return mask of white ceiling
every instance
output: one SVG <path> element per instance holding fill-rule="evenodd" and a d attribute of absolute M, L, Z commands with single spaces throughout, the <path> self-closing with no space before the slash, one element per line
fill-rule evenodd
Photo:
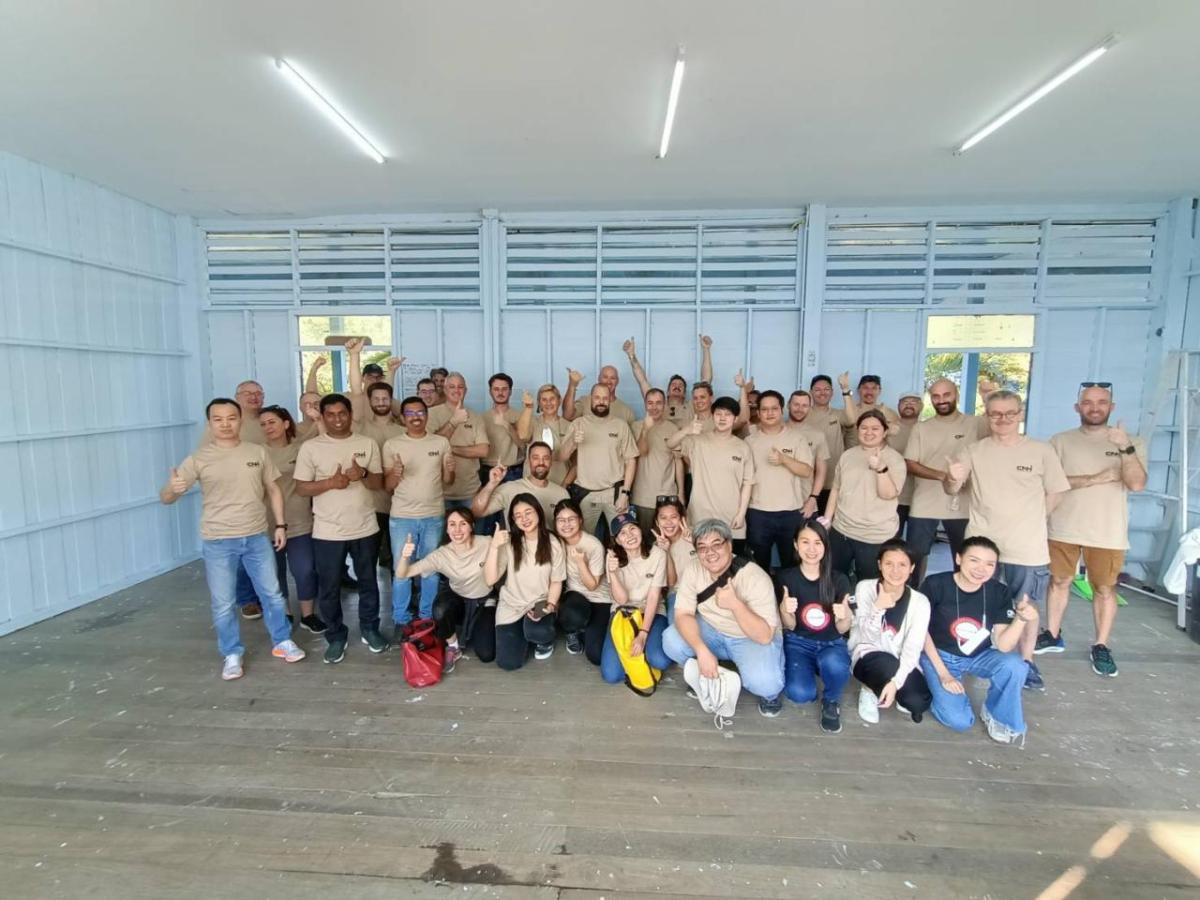
<path fill-rule="evenodd" d="M 1200 191 L 1200 3 L 1189 0 L 840 0 L 836 2 L 700 0 L 321 0 L 0 0 L 0 148 L 72 172 L 170 210 L 200 215 L 312 215 L 359 212 L 786 207 L 813 201 L 871 204 L 1028 201 L 1159 200 Z M 1114 30 L 1122 40 L 1099 62 L 961 158 L 949 148 Z M 304 67 L 391 158 L 382 167 L 366 158 L 290 89 L 270 63 L 279 54 Z M 686 44 L 688 64 L 670 155 L 655 158 L 675 49 Z"/>

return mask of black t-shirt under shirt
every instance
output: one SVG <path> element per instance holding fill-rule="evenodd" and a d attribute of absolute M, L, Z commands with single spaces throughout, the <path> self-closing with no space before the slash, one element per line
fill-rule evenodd
<path fill-rule="evenodd" d="M 1010 624 L 1015 616 L 1005 587 L 999 582 L 992 579 L 974 592 L 967 592 L 957 585 L 951 572 L 929 575 L 919 590 L 928 598 L 931 610 L 928 633 L 937 649 L 958 656 L 973 657 L 992 647 L 991 637 L 986 638 L 970 653 L 965 652 L 960 642 L 969 641 L 978 630 L 985 626 L 989 629 Z"/>
<path fill-rule="evenodd" d="M 832 611 L 822 606 L 820 599 L 819 582 L 807 580 L 798 566 L 781 569 L 776 575 L 776 589 L 777 599 L 782 599 L 783 586 L 797 600 L 796 623 L 793 633 L 813 640 L 828 641 L 844 637 L 837 629 Z M 834 570 L 832 577 L 834 592 L 833 601 L 839 602 L 850 593 L 849 581 L 843 573 Z"/>

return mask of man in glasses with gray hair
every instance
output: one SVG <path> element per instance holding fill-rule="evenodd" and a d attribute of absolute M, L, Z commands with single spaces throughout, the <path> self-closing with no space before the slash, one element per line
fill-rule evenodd
<path fill-rule="evenodd" d="M 947 462 L 946 494 L 954 495 L 969 486 L 970 510 L 966 536 L 982 535 L 991 538 L 1000 548 L 999 578 L 1007 587 L 1014 606 L 1025 595 L 1034 606 L 1045 603 L 1050 575 L 1046 518 L 1071 487 L 1056 453 L 1049 444 L 1029 438 L 1020 432 L 1023 410 L 1022 397 L 1011 390 L 997 390 L 988 395 L 985 408 L 991 435 L 961 448 Z M 1025 688 L 1044 691 L 1045 684 L 1032 658 L 1038 630 L 1034 627 L 1023 630 L 1018 649 L 1029 665 Z"/>
<path fill-rule="evenodd" d="M 1130 438 L 1119 420 L 1115 426 L 1108 425 L 1114 406 L 1111 382 L 1083 382 L 1074 408 L 1080 418 L 1080 427 L 1056 434 L 1050 440 L 1071 485 L 1049 520 L 1049 544 L 1051 579 L 1047 612 L 1047 628 L 1038 635 L 1035 654 L 1065 651 L 1061 627 L 1081 555 L 1084 562 L 1087 580 L 1092 589 L 1096 639 L 1090 650 L 1092 669 L 1099 675 L 1116 678 L 1118 670 L 1108 645 L 1117 610 L 1116 586 L 1128 545 L 1128 492 L 1144 490 L 1147 482 L 1146 447 L 1139 438 Z"/>

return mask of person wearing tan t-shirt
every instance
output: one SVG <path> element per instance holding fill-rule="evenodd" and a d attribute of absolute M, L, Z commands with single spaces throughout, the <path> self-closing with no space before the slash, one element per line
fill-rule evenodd
<path fill-rule="evenodd" d="M 238 384 L 235 390 L 234 398 L 242 412 L 242 418 L 239 435 L 243 442 L 261 445 L 265 444 L 266 440 L 259 422 L 259 417 L 265 401 L 265 393 L 259 382 L 248 380 Z M 197 449 L 213 443 L 213 434 L 211 428 L 207 424 Z"/>
<path fill-rule="evenodd" d="M 878 558 L 880 545 L 895 536 L 898 524 L 897 501 L 907 477 L 904 457 L 886 445 L 888 422 L 879 410 L 869 410 L 859 416 L 856 443 L 842 454 L 835 471 L 826 514 L 832 525 L 830 532 L 833 567 L 853 580 L 873 579 L 879 577 Z"/>
<path fill-rule="evenodd" d="M 485 562 L 485 579 L 492 587 L 506 574 L 500 590 L 496 615 L 495 638 L 497 667 L 507 671 L 523 667 L 532 644 L 535 659 L 546 660 L 553 654 L 557 613 L 566 575 L 566 557 L 561 542 L 547 530 L 545 517 L 540 505 L 532 495 L 519 495 L 509 509 L 506 529 L 496 526 Z"/>
<path fill-rule="evenodd" d="M 170 472 L 170 478 L 160 492 L 161 503 L 172 505 L 199 480 L 202 502 L 200 528 L 205 571 L 211 597 L 211 611 L 220 654 L 223 658 L 222 679 L 231 680 L 242 677 L 245 649 L 241 642 L 236 603 L 237 568 L 243 565 L 263 603 L 265 623 L 273 644 L 272 655 L 291 663 L 304 659 L 305 653 L 291 640 L 285 602 L 279 588 L 274 550 L 283 550 L 288 542 L 286 524 L 276 524 L 271 540 L 267 536 L 266 496 L 276 523 L 285 522 L 283 495 L 277 483 L 279 475 L 265 447 L 240 440 L 242 417 L 240 405 L 230 398 L 215 398 L 206 407 L 207 428 L 212 439 Z"/>
<path fill-rule="evenodd" d="M 693 482 L 688 507 L 688 520 L 717 519 L 728 524 L 740 551 L 746 535 L 746 513 L 756 476 L 753 457 L 746 443 L 732 434 L 734 424 L 741 410 L 740 405 L 732 397 L 722 397 L 713 403 L 714 431 L 705 435 L 698 419 L 668 439 L 667 446 L 672 449 L 681 449 L 692 473 Z"/>
<path fill-rule="evenodd" d="M 898 426 L 900 417 L 897 411 L 889 407 L 881 401 L 881 381 L 877 375 L 863 375 L 858 382 L 858 401 L 849 390 L 850 378 L 848 371 L 837 376 L 843 399 L 842 426 L 845 449 L 856 445 L 858 441 L 857 424 L 860 415 L 869 410 L 878 410 L 885 416 L 889 429 L 894 429 Z"/>
<path fill-rule="evenodd" d="M 365 398 L 365 405 L 353 403 L 354 395 L 352 395 L 352 409 L 354 414 L 354 431 L 373 439 L 381 452 L 387 441 L 405 433 L 405 428 L 398 416 L 400 411 L 398 405 L 394 403 L 392 386 L 383 381 L 378 381 L 368 386 Z M 379 526 L 380 542 L 378 563 L 383 569 L 391 570 L 393 556 L 388 524 L 392 501 L 390 492 L 384 489 L 371 492 L 375 513 Z"/>
<path fill-rule="evenodd" d="M 674 592 L 681 575 L 697 559 L 690 528 L 687 523 L 686 512 L 681 499 L 666 499 L 657 504 L 655 512 L 655 523 L 650 532 L 657 546 L 666 554 L 666 612 L 669 623 L 673 621 Z"/>
<path fill-rule="evenodd" d="M 684 496 L 684 466 L 680 454 L 667 447 L 667 442 L 680 427 L 665 417 L 666 403 L 663 391 L 651 387 L 644 395 L 646 416 L 635 424 L 633 431 L 639 453 L 638 464 L 631 495 L 639 526 L 647 534 L 653 525 L 655 509 L 660 498 Z"/>
<path fill-rule="evenodd" d="M 451 372 L 444 381 L 446 401 L 429 411 L 427 430 L 448 439 L 456 461 L 454 481 L 444 489 L 447 510 L 457 507 L 468 507 L 480 488 L 479 463 L 488 455 L 489 445 L 485 423 L 479 415 L 465 407 L 467 388 L 464 376 L 458 372 Z"/>
<path fill-rule="evenodd" d="M 446 642 L 443 672 L 449 674 L 462 657 L 464 648 L 469 642 L 480 662 L 492 662 L 495 657 L 495 638 L 496 592 L 483 575 L 491 537 L 474 535 L 475 518 L 469 509 L 454 508 L 446 516 L 447 542 L 410 565 L 411 557 L 416 553 L 416 544 L 409 538 L 402 547 L 395 571 L 396 579 L 441 575 L 447 583 L 439 590 L 433 606 L 432 616 L 436 624 L 438 637 Z"/>
<path fill-rule="evenodd" d="M 554 505 L 569 496 L 567 489 L 548 479 L 552 457 L 551 449 L 543 442 L 537 441 L 529 445 L 527 460 L 530 470 L 528 475 L 514 481 L 504 481 L 507 470 L 499 465 L 491 470 L 487 481 L 472 501 L 471 510 L 476 519 L 499 514 L 502 519 L 506 519 L 510 505 L 519 494 L 526 493 L 534 495 L 541 505 L 548 521 L 552 519 Z"/>
<path fill-rule="evenodd" d="M 669 378 L 664 399 L 664 418 L 682 428 L 693 416 L 692 406 L 688 399 L 687 380 L 681 375 L 676 374 Z M 637 358 L 635 340 L 631 338 L 623 343 L 623 348 L 644 399 L 653 387 L 641 363 Z M 699 335 L 699 342 L 701 357 L 699 381 L 705 383 L 711 383 L 713 379 L 712 354 L 712 338 L 706 335 Z"/>
<path fill-rule="evenodd" d="M 488 471 L 495 466 L 504 466 L 509 470 L 506 479 L 520 478 L 521 473 L 522 445 L 516 426 L 522 414 L 510 406 L 513 383 L 512 378 L 505 373 L 501 372 L 490 376 L 488 383 L 492 406 L 483 416 L 489 443 L 489 452 L 480 463 L 479 476 L 481 483 L 488 477 Z"/>
<path fill-rule="evenodd" d="M 831 453 L 825 431 L 815 419 L 812 395 L 805 390 L 796 390 L 789 396 L 787 410 L 787 426 L 796 430 L 804 436 L 813 459 L 813 473 L 811 479 L 805 479 L 806 496 L 801 509 L 804 518 L 810 518 L 819 514 L 823 508 L 821 498 L 828 495 L 827 486 L 832 469 Z M 840 445 L 841 438 L 840 425 L 837 425 L 837 439 Z"/>
<path fill-rule="evenodd" d="M 565 634 L 568 653 L 574 655 L 585 652 L 592 665 L 598 665 L 607 628 L 611 597 L 605 578 L 605 546 L 593 535 L 582 531 L 583 516 L 578 503 L 568 498 L 556 504 L 553 513 L 553 529 L 563 546 L 566 556 L 566 577 L 558 622 Z"/>
<path fill-rule="evenodd" d="M 759 698 L 759 712 L 768 717 L 778 716 L 783 706 L 780 697 L 784 687 L 782 635 L 774 588 L 769 575 L 755 563 L 734 558 L 732 533 L 725 523 L 711 519 L 696 523 L 693 534 L 699 561 L 682 573 L 676 591 L 674 622 L 663 634 L 664 653 L 681 666 L 695 658 L 701 678 L 717 678 L 718 660 L 731 660 L 736 666 L 744 689 Z"/>
<path fill-rule="evenodd" d="M 636 419 L 636 413 L 618 397 L 617 388 L 619 381 L 619 373 L 613 365 L 605 365 L 601 369 L 596 381 L 608 389 L 607 412 L 603 415 L 622 420 L 630 426 Z M 563 403 L 564 414 L 567 419 L 573 421 L 587 414 L 597 415 L 589 394 L 587 409 L 577 409 L 576 393 L 583 378 L 582 372 L 568 368 L 568 387 Z"/>
<path fill-rule="evenodd" d="M 648 546 L 635 517 L 628 512 L 615 519 L 613 546 L 605 553 L 605 568 L 613 603 L 613 615 L 624 615 L 633 610 L 641 611 L 642 620 L 629 651 L 631 657 L 644 655 L 647 663 L 660 672 L 670 667 L 672 661 L 662 649 L 662 637 L 668 625 L 662 598 L 666 585 L 666 553 L 655 545 Z M 625 682 L 625 670 L 612 639 L 610 627 L 606 627 L 601 654 L 600 670 L 603 680 L 611 685 Z"/>
<path fill-rule="evenodd" d="M 454 481 L 457 464 L 447 439 L 427 431 L 428 412 L 423 400 L 414 396 L 402 401 L 401 414 L 404 418 L 405 433 L 387 440 L 383 448 L 384 490 L 391 495 L 389 526 L 393 548 L 412 542 L 415 548 L 409 560 L 418 560 L 438 547 L 443 534 L 445 509 L 444 486 Z M 411 579 L 395 578 L 392 585 L 393 624 L 400 630 L 411 620 Z M 425 575 L 420 582 L 419 617 L 423 619 L 431 617 L 438 586 L 437 576 Z"/>
<path fill-rule="evenodd" d="M 1098 675 L 1114 677 L 1119 673 L 1108 645 L 1118 606 L 1116 588 L 1128 545 L 1128 493 L 1144 490 L 1147 482 L 1147 459 L 1144 441 L 1129 436 L 1120 421 L 1113 427 L 1108 425 L 1114 406 L 1111 383 L 1083 383 L 1074 408 L 1080 417 L 1080 427 L 1054 435 L 1049 441 L 1061 462 L 1071 487 L 1051 515 L 1048 528 L 1051 578 L 1047 607 L 1047 628 L 1038 637 L 1034 653 L 1061 652 L 1066 649 L 1060 629 L 1081 555 L 1093 590 L 1093 611 L 1096 639 L 1090 649 L 1092 668 Z"/>
<path fill-rule="evenodd" d="M 610 394 L 607 386 L 597 383 L 589 393 L 590 413 L 574 420 L 565 441 L 558 451 L 559 458 L 566 461 L 575 453 L 577 475 L 573 495 L 581 496 L 580 505 L 584 518 L 584 530 L 590 534 L 595 533 L 597 524 L 603 519 L 607 528 L 608 520 L 629 508 L 632 484 L 636 472 L 638 449 L 629 426 L 624 420 L 610 416 Z"/>
<path fill-rule="evenodd" d="M 829 454 L 827 465 L 827 473 L 822 489 L 818 492 L 817 505 L 819 514 L 825 515 L 832 479 L 832 475 L 845 447 L 845 440 L 842 427 L 843 410 L 830 406 L 834 394 L 833 381 L 828 375 L 817 374 L 810 381 L 811 410 L 805 420 L 811 427 L 819 429 L 825 437 Z"/>
<path fill-rule="evenodd" d="M 901 393 L 898 399 L 897 411 L 900 420 L 890 428 L 886 440 L 889 446 L 903 456 L 911 433 L 918 421 L 923 408 L 923 396 L 915 392 Z M 907 478 L 898 500 L 898 513 L 899 523 L 896 537 L 904 538 L 915 487 L 915 479 Z"/>
<path fill-rule="evenodd" d="M 565 487 L 573 483 L 575 476 L 574 467 L 567 462 L 557 459 L 557 450 L 565 440 L 571 424 L 560 412 L 561 396 L 554 384 L 544 384 L 538 389 L 535 403 L 530 403 L 528 392 L 523 397 L 524 408 L 516 426 L 518 439 L 524 444 L 529 445 L 533 442 L 542 442 L 551 449 L 553 460 L 548 475 L 549 480 Z M 527 450 L 523 476 L 528 477 L 530 473 L 529 455 Z M 533 412 L 536 404 L 537 413 Z"/>
<path fill-rule="evenodd" d="M 325 625 L 327 646 L 323 661 L 333 664 L 343 661 L 349 632 L 343 621 L 341 590 L 344 560 L 350 554 L 358 583 L 358 615 L 362 640 L 373 653 L 382 653 L 388 645 L 379 632 L 379 593 L 375 569 L 378 555 L 379 529 L 371 493 L 384 485 L 379 447 L 370 437 L 353 433 L 351 401 L 343 395 L 333 394 L 321 398 L 320 407 L 325 433 L 302 444 L 294 474 L 297 494 L 313 498 L 313 541 L 318 580 L 318 608 Z"/>
<path fill-rule="evenodd" d="M 906 528 L 906 542 L 917 560 L 914 582 L 923 583 L 927 558 L 933 547 L 939 525 L 945 530 L 953 558 L 960 553 L 969 515 L 969 499 L 966 493 L 948 497 L 944 489 L 948 461 L 964 446 L 990 434 L 987 417 L 963 414 L 958 408 L 959 393 L 956 385 L 948 379 L 940 379 L 929 385 L 929 396 L 936 416 L 914 425 L 903 449 L 908 476 L 912 491 L 908 522 Z"/>
<path fill-rule="evenodd" d="M 949 463 L 944 489 L 950 496 L 970 487 L 970 514 L 966 534 L 988 536 L 1000 549 L 999 580 L 1007 586 L 1013 604 L 1025 595 L 1035 608 L 1045 603 L 1049 577 L 1047 519 L 1070 486 L 1057 455 L 1049 444 L 1028 438 L 1019 432 L 1024 405 L 1018 393 L 1000 389 L 988 395 L 985 410 L 992 435 L 960 449 Z M 1044 691 L 1044 682 L 1032 658 L 1039 629 L 1035 626 L 1023 632 L 1020 645 L 1022 657 L 1030 664 L 1025 686 Z"/>
<path fill-rule="evenodd" d="M 323 634 L 325 624 L 314 611 L 318 588 L 312 539 L 313 516 L 311 498 L 299 495 L 295 488 L 294 477 L 295 464 L 302 444 L 296 436 L 297 426 L 287 409 L 270 405 L 262 410 L 260 420 L 266 439 L 266 450 L 280 475 L 278 482 L 284 501 L 284 521 L 287 531 L 287 544 L 284 549 L 276 551 L 277 574 L 281 593 L 286 603 L 288 596 L 286 575 L 289 568 L 296 585 L 299 608 L 299 625 L 310 633 Z M 269 524 L 272 530 L 278 524 L 268 504 Z"/>
<path fill-rule="evenodd" d="M 747 547 L 756 563 L 765 570 L 770 570 L 773 550 L 778 551 L 781 567 L 795 566 L 794 536 L 803 519 L 802 508 L 809 497 L 808 487 L 813 473 L 813 457 L 808 441 L 802 431 L 785 426 L 782 394 L 769 389 L 759 395 L 759 421 L 745 441 L 753 457 L 755 476 L 746 517 Z"/>

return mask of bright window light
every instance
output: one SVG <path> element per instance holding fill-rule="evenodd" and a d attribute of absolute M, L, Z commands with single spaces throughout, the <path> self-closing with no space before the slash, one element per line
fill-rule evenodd
<path fill-rule="evenodd" d="M 312 83 L 296 69 L 293 65 L 283 58 L 276 58 L 274 62 L 279 72 L 302 94 L 315 106 L 366 154 L 381 165 L 385 160 L 384 155 L 378 148 L 314 87 Z"/>
<path fill-rule="evenodd" d="M 658 155 L 660 159 L 666 157 L 672 132 L 677 105 L 685 68 L 684 53 L 683 47 L 680 46 L 674 68 L 670 89 L 666 114 Z"/>
<path fill-rule="evenodd" d="M 956 149 L 955 154 L 961 154 L 974 146 L 1101 57 L 1116 43 L 1116 35 L 1111 35 L 1102 42 L 1059 73 L 1033 91 L 971 136 Z"/>

